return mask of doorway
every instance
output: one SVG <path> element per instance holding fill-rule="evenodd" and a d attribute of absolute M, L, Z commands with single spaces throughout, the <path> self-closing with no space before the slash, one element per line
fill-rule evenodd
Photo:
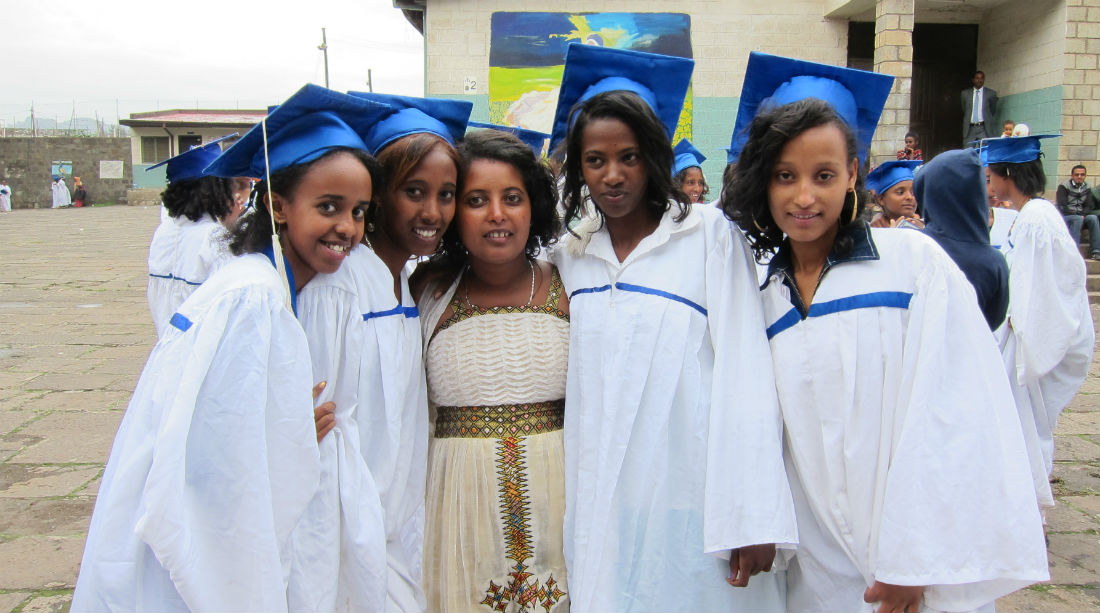
<path fill-rule="evenodd" d="M 968 86 L 976 69 L 978 26 L 974 24 L 931 24 L 917 23 L 913 33 L 913 71 L 910 107 L 910 130 L 917 133 L 925 161 L 944 151 L 961 147 L 963 136 L 961 129 L 962 113 L 959 93 Z M 874 37 L 875 24 L 871 22 L 850 22 L 849 28 L 848 66 L 868 70 L 873 69 Z M 992 128 L 999 131 L 999 125 Z"/>

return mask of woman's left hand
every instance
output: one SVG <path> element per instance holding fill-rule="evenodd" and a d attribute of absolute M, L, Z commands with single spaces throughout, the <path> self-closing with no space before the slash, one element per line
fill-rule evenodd
<path fill-rule="evenodd" d="M 924 586 L 902 586 L 884 583 L 876 581 L 873 586 L 865 590 L 864 601 L 868 603 L 880 603 L 880 606 L 876 609 L 876 613 L 915 613 L 919 612 Z"/>

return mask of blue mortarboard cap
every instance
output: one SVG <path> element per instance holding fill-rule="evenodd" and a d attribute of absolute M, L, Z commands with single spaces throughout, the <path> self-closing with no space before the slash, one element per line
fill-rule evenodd
<path fill-rule="evenodd" d="M 883 74 L 799 60 L 751 51 L 742 90 L 738 112 L 731 142 L 730 161 L 736 161 L 748 138 L 748 127 L 761 108 L 773 108 L 808 98 L 816 98 L 829 102 L 856 135 L 860 164 L 865 162 L 873 134 L 895 77 Z"/>
<path fill-rule="evenodd" d="M 351 96 L 390 105 L 396 112 L 373 125 L 363 136 L 369 150 L 375 154 L 391 142 L 405 136 L 418 133 L 430 133 L 439 136 L 453 145 L 461 139 L 465 132 L 468 120 L 473 108 L 473 102 L 459 100 L 432 98 L 419 98 L 367 92 L 349 92 Z"/>
<path fill-rule="evenodd" d="M 874 169 L 867 175 L 866 184 L 869 189 L 880 195 L 893 186 L 900 182 L 914 179 L 914 171 L 924 163 L 918 160 L 895 160 L 885 162 Z"/>
<path fill-rule="evenodd" d="M 157 163 L 146 168 L 146 172 L 167 164 L 166 177 L 169 184 L 179 181 L 197 179 L 204 176 L 204 169 L 222 153 L 220 142 L 237 136 L 238 132 L 218 138 L 203 145 L 193 147 L 187 151 Z"/>
<path fill-rule="evenodd" d="M 312 84 L 308 84 L 269 113 L 266 119 L 267 129 L 267 151 L 271 171 L 315 160 L 332 148 L 345 147 L 363 150 L 368 150 L 360 135 L 378 120 L 393 112 L 389 106 L 354 97 Z M 257 124 L 208 166 L 205 174 L 225 177 L 244 176 L 265 177 L 263 125 Z"/>
<path fill-rule="evenodd" d="M 1024 163 L 1039 159 L 1041 151 L 1040 139 L 1060 137 L 1060 133 L 1041 135 L 1004 137 L 992 138 L 982 140 L 980 148 L 982 165 L 985 166 L 995 163 Z"/>
<path fill-rule="evenodd" d="M 673 172 L 675 176 L 685 169 L 694 166 L 699 167 L 707 158 L 695 147 L 686 139 L 681 139 L 673 149 L 675 157 Z"/>
<path fill-rule="evenodd" d="M 61 178 L 59 175 L 52 175 L 52 180 L 55 182 Z"/>
<path fill-rule="evenodd" d="M 567 48 L 550 146 L 552 152 L 568 133 L 574 107 L 600 93 L 617 90 L 627 90 L 639 95 L 654 111 L 663 124 L 670 140 L 675 132 L 691 77 L 694 61 L 690 59 L 619 49 L 572 43 Z"/>
<path fill-rule="evenodd" d="M 486 129 L 496 130 L 510 133 L 516 136 L 530 148 L 531 148 L 537 158 L 542 156 L 543 149 L 546 139 L 549 138 L 549 134 L 517 127 L 504 126 L 480 122 L 471 121 L 468 125 L 469 128 Z"/>

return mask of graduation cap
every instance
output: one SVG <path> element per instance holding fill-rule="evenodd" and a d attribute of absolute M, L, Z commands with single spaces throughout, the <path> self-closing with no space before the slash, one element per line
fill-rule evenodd
<path fill-rule="evenodd" d="M 880 195 L 898 183 L 904 181 L 914 179 L 914 171 L 924 163 L 918 160 L 894 160 L 885 162 L 874 169 L 867 175 L 866 184 L 869 189 Z"/>
<path fill-rule="evenodd" d="M 468 128 L 485 129 L 491 129 L 510 133 L 514 135 L 526 144 L 534 153 L 537 159 L 542 156 L 543 148 L 546 140 L 550 135 L 540 132 L 517 127 L 504 126 L 487 123 L 470 121 L 468 124 Z"/>
<path fill-rule="evenodd" d="M 674 176 L 678 174 L 685 169 L 691 167 L 701 167 L 702 162 L 708 159 L 686 139 L 681 139 L 673 149 L 675 157 L 673 171 Z"/>
<path fill-rule="evenodd" d="M 272 110 L 264 121 L 250 129 L 246 134 L 207 166 L 206 174 L 224 177 L 266 177 L 264 123 L 266 123 L 266 155 L 272 172 L 290 166 L 315 160 L 331 149 L 341 147 L 368 150 L 361 136 L 373 123 L 393 112 L 389 106 L 357 98 L 316 85 L 308 84 Z"/>
<path fill-rule="evenodd" d="M 236 132 L 219 138 L 202 145 L 193 146 L 189 150 L 155 164 L 146 168 L 146 172 L 167 164 L 166 177 L 170 184 L 179 181 L 197 179 L 205 176 L 203 170 L 222 153 L 220 142 L 238 136 Z"/>
<path fill-rule="evenodd" d="M 736 161 L 748 139 L 748 127 L 759 112 L 809 98 L 816 98 L 829 103 L 856 135 L 860 165 L 865 162 L 873 135 L 895 77 L 883 74 L 811 62 L 751 51 L 746 71 L 735 125 L 731 142 L 730 161 Z"/>
<path fill-rule="evenodd" d="M 650 106 L 665 127 L 667 135 L 671 140 L 676 128 L 690 81 L 694 63 L 691 59 L 627 50 L 572 43 L 567 46 L 563 73 L 549 150 L 554 151 L 567 135 L 575 107 L 596 95 L 607 91 L 624 90 L 637 94 Z"/>
<path fill-rule="evenodd" d="M 980 148 L 982 165 L 986 166 L 996 163 L 1025 163 L 1039 159 L 1041 154 L 1040 141 L 1043 139 L 1060 137 L 1060 134 L 1046 134 L 1042 135 L 1002 137 L 983 139 Z"/>
<path fill-rule="evenodd" d="M 389 116 L 371 126 L 369 130 L 363 133 L 363 138 L 372 154 L 376 154 L 388 144 L 402 137 L 418 133 L 428 133 L 437 135 L 454 146 L 464 135 L 469 117 L 472 111 L 473 103 L 468 101 L 433 98 L 419 98 L 369 92 L 348 92 L 354 97 L 390 105 L 396 111 Z"/>

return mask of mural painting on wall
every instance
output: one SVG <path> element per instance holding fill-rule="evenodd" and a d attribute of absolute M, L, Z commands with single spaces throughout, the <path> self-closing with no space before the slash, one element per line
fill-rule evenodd
<path fill-rule="evenodd" d="M 51 176 L 71 177 L 73 172 L 73 161 L 51 161 Z"/>
<path fill-rule="evenodd" d="M 491 21 L 489 84 L 489 122 L 551 133 L 567 45 L 573 42 L 691 58 L 690 15 L 675 13 L 582 13 L 494 12 Z M 673 142 L 691 137 L 692 92 L 689 88 Z"/>

